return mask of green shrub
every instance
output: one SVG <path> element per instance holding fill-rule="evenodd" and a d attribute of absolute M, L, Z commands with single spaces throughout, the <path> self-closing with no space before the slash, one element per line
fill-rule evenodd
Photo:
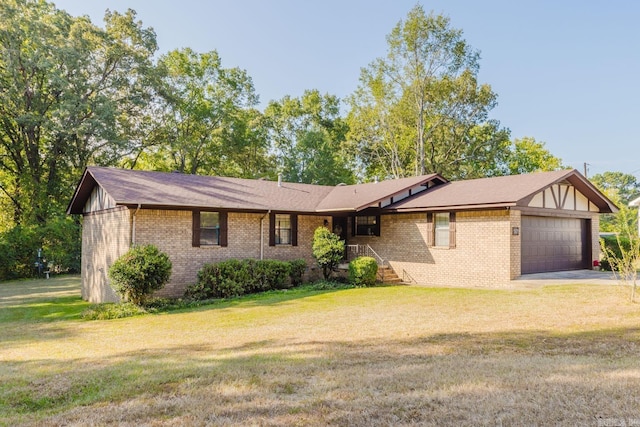
<path fill-rule="evenodd" d="M 167 255 L 153 245 L 146 245 L 142 246 L 135 246 L 113 263 L 108 272 L 112 287 L 124 300 L 139 305 L 143 304 L 146 297 L 155 291 L 161 289 L 169 280 L 171 273 L 172 265 Z"/>
<path fill-rule="evenodd" d="M 333 270 L 340 262 L 344 258 L 345 242 L 338 236 L 330 231 L 328 228 L 322 226 L 315 229 L 312 248 L 313 256 L 316 260 L 318 264 L 323 270 L 324 280 L 329 279 Z"/>
<path fill-rule="evenodd" d="M 303 282 L 303 278 L 307 265 L 305 260 L 301 259 L 297 259 L 289 262 L 290 266 L 290 280 L 292 286 L 300 286 Z"/>
<path fill-rule="evenodd" d="M 631 244 L 628 238 L 623 236 L 619 236 L 620 245 L 618 243 L 618 238 L 614 235 L 605 235 L 600 238 L 601 241 L 602 251 L 605 255 L 601 261 L 600 265 L 603 270 L 612 271 L 611 262 L 609 258 L 611 258 L 605 254 L 611 254 L 616 259 L 622 259 L 622 251 L 620 246 L 626 251 L 630 251 Z"/>
<path fill-rule="evenodd" d="M 371 286 L 375 285 L 378 267 L 376 260 L 371 257 L 358 257 L 349 263 L 348 274 L 348 281 L 355 286 L 362 287 Z"/>
<path fill-rule="evenodd" d="M 233 259 L 215 263 L 205 264 L 198 273 L 197 283 L 188 287 L 185 294 L 186 298 L 199 300 L 215 298 L 229 298 L 247 294 L 287 288 L 292 286 L 289 279 L 292 273 L 291 263 L 277 260 L 256 260 L 252 259 L 238 260 Z"/>
<path fill-rule="evenodd" d="M 249 276 L 246 269 L 246 265 L 237 260 L 230 260 L 218 263 L 210 263 L 206 264 L 198 271 L 196 284 L 188 288 L 184 296 L 194 299 L 227 298 L 242 295 L 245 293 L 245 285 Z"/>
<path fill-rule="evenodd" d="M 256 261 L 256 267 L 257 275 L 261 278 L 262 286 L 264 291 L 283 289 L 289 288 L 292 286 L 290 281 L 291 265 L 289 261 L 271 260 L 263 260 L 259 261 Z"/>

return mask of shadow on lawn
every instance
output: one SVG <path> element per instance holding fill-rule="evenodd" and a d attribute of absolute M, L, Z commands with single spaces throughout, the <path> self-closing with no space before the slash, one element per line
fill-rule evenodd
<path fill-rule="evenodd" d="M 0 402 L 0 412 L 12 417 L 47 410 L 58 414 L 30 421 L 57 424 L 169 424 L 364 425 L 577 425 L 597 425 L 597 420 L 609 417 L 639 418 L 640 373 L 636 363 L 640 342 L 640 328 L 623 328 L 568 334 L 555 334 L 543 331 L 466 334 L 441 334 L 408 340 L 382 340 L 347 342 L 294 342 L 266 340 L 220 349 L 205 345 L 183 346 L 133 352 L 99 360 L 78 360 L 62 363 L 52 360 L 13 362 L 3 369 L 0 383 L 10 385 Z"/>
<path fill-rule="evenodd" d="M 161 307 L 159 311 L 168 313 L 175 312 L 202 311 L 224 309 L 241 305 L 245 307 L 270 306 L 275 305 L 310 297 L 353 289 L 356 289 L 352 286 L 344 285 L 340 285 L 333 287 L 317 287 L 313 285 L 304 285 L 304 286 L 281 290 L 275 290 L 253 294 L 249 294 L 237 297 L 224 299 L 214 299 L 203 301 L 194 301 L 192 306 L 187 302 L 173 306 L 169 303 L 165 308 Z"/>
<path fill-rule="evenodd" d="M 0 282 L 0 308 L 22 304 L 27 304 L 44 300 L 53 300 L 62 297 L 80 296 L 80 277 L 76 275 L 64 275 L 46 279 L 24 280 L 5 282 Z"/>

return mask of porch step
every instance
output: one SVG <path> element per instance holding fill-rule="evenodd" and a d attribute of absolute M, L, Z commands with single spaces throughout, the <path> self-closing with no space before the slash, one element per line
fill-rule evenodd
<path fill-rule="evenodd" d="M 379 267 L 377 277 L 382 283 L 389 284 L 398 284 L 402 283 L 402 280 L 395 272 L 391 267 L 386 266 L 384 267 Z"/>

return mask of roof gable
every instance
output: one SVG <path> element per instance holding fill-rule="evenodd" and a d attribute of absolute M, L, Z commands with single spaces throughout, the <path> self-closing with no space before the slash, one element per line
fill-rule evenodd
<path fill-rule="evenodd" d="M 566 182 L 571 184 L 603 213 L 617 212 L 617 207 L 592 184 L 584 178 L 575 170 L 560 170 L 560 171 L 504 176 L 452 182 L 433 188 L 422 194 L 392 206 L 393 210 L 404 211 L 486 208 L 490 207 L 529 206 L 530 201 L 539 193 L 557 183 Z"/>
<path fill-rule="evenodd" d="M 359 211 L 378 204 L 386 199 L 390 199 L 396 196 L 415 194 L 433 186 L 439 185 L 448 182 L 444 178 L 437 174 L 432 174 L 415 177 L 403 178 L 372 183 L 349 185 L 341 185 L 334 187 L 332 191 L 321 201 L 316 210 L 319 212 L 326 211 Z"/>

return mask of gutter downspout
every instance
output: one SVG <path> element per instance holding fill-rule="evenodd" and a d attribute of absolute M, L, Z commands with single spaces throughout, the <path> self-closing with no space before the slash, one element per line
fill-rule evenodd
<path fill-rule="evenodd" d="M 268 210 L 268 211 L 265 215 L 261 217 L 260 222 L 260 260 L 264 260 L 264 238 L 263 227 L 264 219 L 268 216 L 270 215 L 271 210 Z"/>
<path fill-rule="evenodd" d="M 130 246 L 134 246 L 136 241 L 136 216 L 138 212 L 141 208 L 141 204 L 138 204 L 137 208 L 134 212 L 132 216 L 132 225 L 131 238 L 131 242 Z"/>

